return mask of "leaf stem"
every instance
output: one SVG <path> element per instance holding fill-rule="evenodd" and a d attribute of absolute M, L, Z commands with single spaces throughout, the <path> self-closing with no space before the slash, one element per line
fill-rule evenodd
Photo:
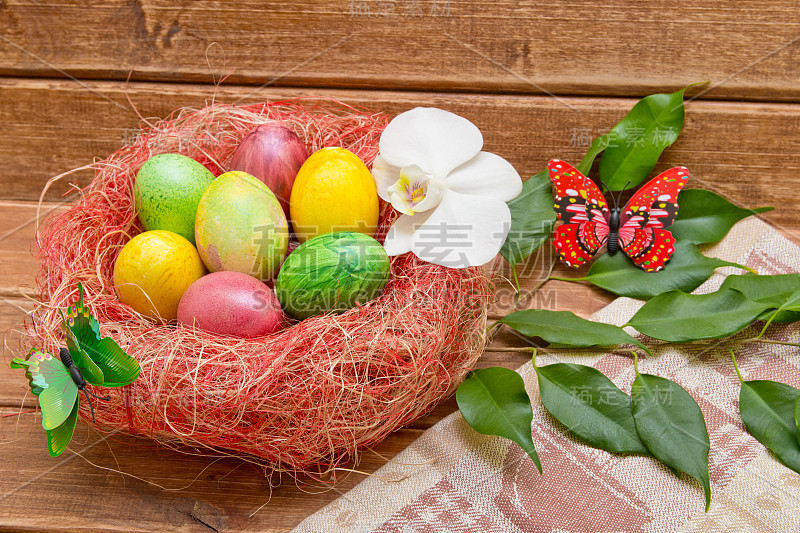
<path fill-rule="evenodd" d="M 632 351 L 632 352 L 634 356 L 634 366 L 635 372 L 637 376 L 640 375 L 638 367 L 638 352 L 634 351 Z"/>
<path fill-rule="evenodd" d="M 491 347 L 491 346 L 484 349 L 485 352 L 529 352 L 537 348 L 531 347 Z"/>
<path fill-rule="evenodd" d="M 756 339 L 761 339 L 769 325 L 770 325 L 775 318 L 782 310 L 781 308 L 778 308 L 770 317 L 766 322 L 763 327 L 759 334 L 754 338 Z"/>
<path fill-rule="evenodd" d="M 735 355 L 732 349 L 728 347 L 728 351 L 730 352 L 733 362 L 735 370 L 739 379 L 742 384 L 744 381 L 741 374 L 736 360 Z"/>
<path fill-rule="evenodd" d="M 532 350 L 532 365 L 535 370 L 536 368 L 536 362 L 537 350 L 538 349 L 534 348 Z"/>
<path fill-rule="evenodd" d="M 516 268 L 516 265 L 512 265 L 512 271 L 514 280 L 514 284 L 517 291 L 518 296 L 518 300 L 521 296 L 520 297 L 521 290 L 519 280 Z"/>
<path fill-rule="evenodd" d="M 534 350 L 549 353 L 556 353 L 566 351 L 584 351 L 601 350 L 608 354 L 623 355 L 633 353 L 635 358 L 639 355 L 635 350 L 608 350 L 608 347 L 600 346 L 561 346 L 553 348 L 547 347 L 531 347 L 487 347 L 484 351 L 493 352 L 526 352 Z M 651 348 L 656 348 L 670 346 L 683 346 L 687 348 L 703 348 L 724 347 L 725 341 L 729 341 L 732 339 L 724 339 L 723 342 L 714 343 L 693 341 L 681 342 L 663 342 L 652 346 Z M 744 343 L 751 343 L 755 342 L 780 345 L 800 347 L 800 344 L 796 343 L 760 338 L 756 338 L 744 339 L 737 342 Z"/>
<path fill-rule="evenodd" d="M 574 282 L 587 281 L 588 279 L 587 277 L 575 278 L 570 278 L 554 276 L 549 276 L 548 280 L 554 280 L 561 281 Z"/>
<path fill-rule="evenodd" d="M 756 275 L 759 275 L 759 272 L 745 265 L 743 265 L 736 263 L 730 262 L 729 266 L 733 266 L 749 272 Z"/>
<path fill-rule="evenodd" d="M 529 296 L 533 294 L 538 290 L 546 283 L 551 279 L 550 276 L 556 264 L 552 262 L 546 275 L 543 280 L 538 283 L 531 289 L 524 294 L 519 294 L 520 289 L 517 286 L 518 295 L 515 304 L 509 312 L 509 314 L 518 310 L 520 306 Z"/>
<path fill-rule="evenodd" d="M 786 342 L 767 339 L 763 339 L 756 337 L 757 338 L 747 339 L 740 341 L 744 343 L 757 342 L 772 344 L 789 346 L 800 347 L 800 344 L 796 343 Z"/>
<path fill-rule="evenodd" d="M 550 280 L 554 278 L 550 278 L 555 265 L 554 261 L 550 266 L 546 276 L 545 276 L 543 280 L 536 284 L 531 290 L 526 293 L 526 297 L 531 294 L 532 294 L 540 288 Z"/>

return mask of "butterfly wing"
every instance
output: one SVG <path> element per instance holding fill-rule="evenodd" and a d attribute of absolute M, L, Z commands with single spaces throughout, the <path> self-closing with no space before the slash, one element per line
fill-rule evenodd
<path fill-rule="evenodd" d="M 648 272 L 656 272 L 661 270 L 669 259 L 674 251 L 675 239 L 671 232 L 667 230 L 659 228 L 645 228 L 644 232 L 648 233 L 648 244 L 647 248 L 635 256 L 630 256 L 633 262 L 642 269 Z"/>
<path fill-rule="evenodd" d="M 583 246 L 580 241 L 578 235 L 580 228 L 580 224 L 563 224 L 554 229 L 553 235 L 553 244 L 560 258 L 567 266 L 576 268 L 582 265 L 593 257 L 595 250 L 588 249 Z"/>
<path fill-rule="evenodd" d="M 46 431 L 49 452 L 52 457 L 56 457 L 65 451 L 73 435 L 76 425 L 78 412 L 79 402 L 76 401 L 71 412 L 63 423 L 54 429 Z"/>
<path fill-rule="evenodd" d="M 63 424 L 69 418 L 77 403 L 78 389 L 64 364 L 47 352 L 35 348 L 30 351 L 25 360 L 17 358 L 12 359 L 11 368 L 25 368 L 31 391 L 38 396 L 42 414 L 42 425 L 45 430 L 54 430 Z"/>
<path fill-rule="evenodd" d="M 65 330 L 65 335 L 73 360 L 89 383 L 109 387 L 117 387 L 129 384 L 137 378 L 141 369 L 138 362 L 123 351 L 115 341 L 109 337 L 101 338 L 98 322 L 89 309 L 84 305 L 82 284 L 79 284 L 79 299 L 68 307 Z M 73 346 L 69 344 L 71 339 L 77 346 L 78 358 L 73 352 Z"/>
<path fill-rule="evenodd" d="M 86 349 L 89 355 L 98 365 L 102 371 L 104 378 L 102 385 L 105 387 L 118 387 L 130 384 L 137 378 L 140 372 L 140 366 L 138 362 L 124 351 L 113 339 L 106 337 L 90 344 Z"/>
<path fill-rule="evenodd" d="M 104 385 L 104 376 L 101 370 L 91 359 L 87 353 L 83 350 L 79 341 L 69 326 L 70 317 L 64 322 L 62 322 L 62 330 L 71 356 L 74 364 L 80 370 L 82 375 L 87 382 L 93 385 Z"/>
<path fill-rule="evenodd" d="M 551 160 L 548 165 L 548 173 L 554 188 L 554 207 L 557 217 L 564 223 L 553 230 L 553 243 L 562 261 L 569 266 L 578 267 L 590 260 L 596 251 L 606 242 L 608 235 L 608 210 L 607 203 L 596 184 L 568 163 L 558 160 Z"/>
<path fill-rule="evenodd" d="M 638 266 L 649 272 L 661 270 L 674 251 L 674 236 L 666 229 L 675 221 L 678 209 L 677 197 L 686 183 L 689 173 L 687 167 L 674 167 L 655 177 L 637 191 L 622 210 L 619 237 L 621 248 L 633 261 Z"/>
<path fill-rule="evenodd" d="M 605 215 L 608 211 L 607 203 L 596 184 L 568 163 L 558 160 L 551 160 L 548 164 L 548 174 L 554 187 L 554 196 L 555 200 L 554 207 L 558 218 L 566 224 L 586 222 L 597 219 L 599 217 L 605 219 Z"/>
<path fill-rule="evenodd" d="M 655 177 L 637 191 L 622 210 L 621 217 L 621 227 L 627 222 L 637 218 L 638 227 L 667 228 L 673 223 L 677 215 L 678 208 L 677 197 L 689 178 L 689 170 L 685 167 L 673 167 Z"/>

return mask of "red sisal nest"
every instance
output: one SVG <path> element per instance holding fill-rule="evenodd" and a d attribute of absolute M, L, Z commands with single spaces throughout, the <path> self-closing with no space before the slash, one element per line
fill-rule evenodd
<path fill-rule="evenodd" d="M 321 476 L 355 457 L 358 450 L 377 443 L 393 431 L 424 414 L 454 390 L 482 352 L 490 281 L 484 269 L 453 270 L 425 263 L 410 254 L 392 259 L 392 276 L 382 296 L 344 314 L 312 317 L 265 338 L 245 339 L 215 335 L 178 324 L 156 325 L 116 299 L 111 281 L 114 262 L 124 243 L 142 231 L 131 199 L 136 170 L 149 158 L 159 153 L 176 152 L 193 157 L 219 176 L 243 137 L 257 125 L 275 119 L 297 131 L 311 152 L 325 146 L 342 146 L 356 153 L 369 167 L 377 154 L 379 137 L 388 120 L 383 114 L 371 114 L 327 99 L 300 99 L 242 106 L 214 104 L 199 110 L 183 109 L 141 131 L 135 142 L 93 166 L 97 174 L 75 205 L 51 219 L 37 235 L 42 269 L 38 279 L 39 303 L 26 330 L 31 343 L 56 353 L 62 344 L 59 310 L 76 298 L 78 281 L 83 283 L 87 303 L 100 322 L 102 335 L 112 337 L 141 364 L 141 376 L 128 388 L 95 390 L 112 396 L 109 402 L 95 402 L 96 427 L 103 432 L 119 430 L 152 438 L 171 447 L 208 455 L 233 454 L 268 469 Z M 383 205 L 378 240 L 382 240 L 393 216 L 390 207 Z M 85 403 L 80 406 L 83 420 L 92 421 Z"/>

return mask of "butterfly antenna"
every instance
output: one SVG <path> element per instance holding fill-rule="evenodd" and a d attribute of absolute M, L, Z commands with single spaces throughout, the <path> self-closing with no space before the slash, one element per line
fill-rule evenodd
<path fill-rule="evenodd" d="M 612 192 L 603 181 L 600 181 L 601 187 L 607 192 L 609 196 L 615 203 L 614 207 L 616 208 L 618 203 L 616 199 L 614 197 Z"/>
<path fill-rule="evenodd" d="M 84 388 L 83 391 L 86 396 L 91 412 L 93 423 L 95 423 L 95 416 L 92 403 L 90 398 L 90 394 L 88 392 L 86 388 Z"/>
<path fill-rule="evenodd" d="M 615 200 L 617 207 L 620 203 L 621 197 L 622 195 L 630 184 L 631 183 L 629 180 L 618 194 L 616 199 Z"/>
<path fill-rule="evenodd" d="M 84 388 L 83 391 L 85 395 L 90 408 L 91 413 L 92 417 L 93 423 L 95 423 L 95 415 L 92 402 L 90 396 L 95 398 L 99 400 L 103 400 L 106 401 L 110 400 L 110 396 L 101 397 L 96 395 L 92 393 L 86 388 Z"/>
<path fill-rule="evenodd" d="M 94 393 L 90 392 L 86 389 L 84 389 L 85 392 L 95 398 L 99 400 L 106 401 L 110 401 L 110 395 L 104 396 L 103 397 L 95 395 Z"/>

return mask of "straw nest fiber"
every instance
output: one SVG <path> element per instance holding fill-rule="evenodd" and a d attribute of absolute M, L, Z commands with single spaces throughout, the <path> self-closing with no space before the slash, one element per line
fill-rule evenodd
<path fill-rule="evenodd" d="M 38 302 L 26 325 L 26 343 L 56 353 L 65 343 L 60 330 L 61 311 L 77 297 L 78 281 L 84 285 L 87 305 L 99 320 L 103 336 L 110 336 L 140 363 L 142 371 L 135 383 L 119 389 L 95 389 L 110 401 L 94 401 L 95 427 L 102 432 L 121 431 L 148 437 L 172 448 L 211 456 L 234 455 L 262 467 L 266 473 L 276 471 L 322 478 L 395 430 L 423 415 L 452 392 L 483 352 L 490 277 L 485 269 L 449 269 L 420 261 L 411 254 L 393 258 L 391 279 L 380 297 L 341 314 L 319 316 L 289 324 L 273 335 L 252 339 L 220 336 L 175 323 L 157 324 L 116 299 L 112 280 L 114 262 L 124 244 L 141 231 L 131 194 L 137 169 L 151 156 L 174 151 L 198 160 L 216 175 L 224 172 L 234 150 L 249 131 L 266 121 L 278 121 L 292 128 L 305 142 L 310 153 L 327 145 L 348 148 L 371 167 L 388 117 L 322 98 L 299 99 L 241 106 L 216 103 L 200 109 L 180 109 L 164 120 L 143 126 L 135 140 L 103 161 L 92 164 L 96 176 L 76 203 L 48 219 L 36 232 L 41 269 L 37 280 Z M 381 204 L 380 242 L 395 216 L 389 205 Z M 79 413 L 84 421 L 93 423 L 85 401 Z"/>

